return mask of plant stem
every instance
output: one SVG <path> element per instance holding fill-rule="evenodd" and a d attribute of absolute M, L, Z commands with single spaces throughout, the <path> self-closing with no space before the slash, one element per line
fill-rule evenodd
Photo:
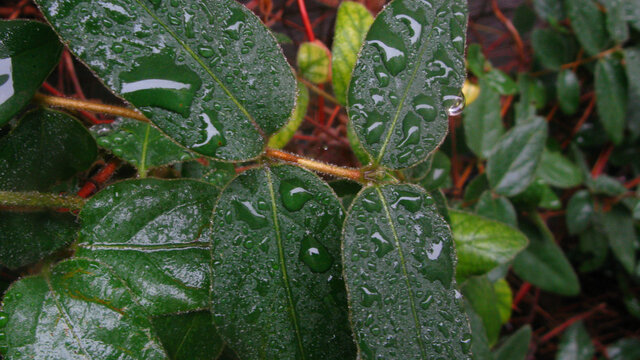
<path fill-rule="evenodd" d="M 346 168 L 328 164 L 314 160 L 308 159 L 300 156 L 275 149 L 267 148 L 266 152 L 266 156 L 273 158 L 297 164 L 304 168 L 336 176 L 350 179 L 356 181 L 364 181 L 364 174 L 360 169 Z"/>
<path fill-rule="evenodd" d="M 313 92 L 319 95 L 333 103 L 337 105 L 340 105 L 337 99 L 325 91 L 319 88 L 319 87 L 305 79 L 301 77 L 298 77 L 299 82 L 300 81 L 306 86 Z"/>
<path fill-rule="evenodd" d="M 308 41 L 314 41 L 315 37 L 313 31 L 307 12 L 304 0 L 298 0 L 298 4 L 303 22 L 305 27 L 306 34 Z"/>
<path fill-rule="evenodd" d="M 89 101 L 72 99 L 61 97 L 50 96 L 41 94 L 36 94 L 33 99 L 42 104 L 57 107 L 68 109 L 81 110 L 103 113 L 112 115 L 125 117 L 145 122 L 149 122 L 149 120 L 142 114 L 134 110 L 122 107 L 97 103 Z"/>
<path fill-rule="evenodd" d="M 85 200 L 79 196 L 71 195 L 62 195 L 34 192 L 20 192 L 0 191 L 0 205 L 4 206 L 21 207 L 52 208 L 64 208 L 72 210 L 80 210 L 84 204 Z"/>
<path fill-rule="evenodd" d="M 560 69 L 562 70 L 571 69 L 575 70 L 578 66 L 594 61 L 598 60 L 606 56 L 621 50 L 623 48 L 619 45 L 614 47 L 603 51 L 591 57 L 584 59 L 579 59 L 573 62 L 561 65 Z M 529 74 L 533 77 L 536 77 L 550 73 L 556 71 L 551 69 L 546 69 L 536 72 Z"/>

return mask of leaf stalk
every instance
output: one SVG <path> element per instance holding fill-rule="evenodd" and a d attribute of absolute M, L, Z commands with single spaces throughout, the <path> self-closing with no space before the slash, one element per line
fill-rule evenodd
<path fill-rule="evenodd" d="M 0 191 L 0 206 L 19 207 L 64 209 L 75 210 L 80 210 L 85 203 L 85 199 L 74 195 L 61 195 L 36 192 L 22 192 Z"/>

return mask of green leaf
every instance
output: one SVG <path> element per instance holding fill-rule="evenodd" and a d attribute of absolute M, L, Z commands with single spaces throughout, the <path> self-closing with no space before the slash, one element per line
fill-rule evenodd
<path fill-rule="evenodd" d="M 576 57 L 578 49 L 574 38 L 551 29 L 535 29 L 532 35 L 532 45 L 534 50 L 534 54 L 540 63 L 546 68 L 554 70 L 559 70 L 562 65 L 574 61 Z M 555 2 L 557 0 L 550 0 Z"/>
<path fill-rule="evenodd" d="M 569 262 L 560 248 L 554 241 L 553 236 L 539 216 L 536 216 L 530 220 L 522 219 L 519 224 L 520 230 L 529 238 L 529 246 L 521 253 L 516 258 L 513 264 L 513 271 L 522 279 L 529 282 L 543 290 L 566 296 L 577 295 L 580 291 L 580 285 L 577 276 Z"/>
<path fill-rule="evenodd" d="M 418 182 L 425 190 L 430 191 L 438 189 L 446 184 L 447 180 L 450 180 L 450 176 L 451 162 L 447 155 L 442 151 L 438 151 L 433 154 L 431 161 L 431 165 L 428 171 Z"/>
<path fill-rule="evenodd" d="M 347 138 L 349 142 L 351 148 L 356 158 L 357 158 L 361 165 L 365 166 L 371 164 L 371 157 L 364 148 L 358 138 L 353 129 L 353 125 L 350 121 L 347 125 Z"/>
<path fill-rule="evenodd" d="M 170 164 L 181 161 L 192 159 L 194 155 L 176 144 L 169 139 L 151 124 L 124 118 L 120 118 L 111 124 L 94 126 L 91 130 L 99 146 L 108 150 L 136 167 L 141 177 L 145 177 L 147 172 L 151 168 Z"/>
<path fill-rule="evenodd" d="M 473 178 L 466 187 L 463 199 L 466 202 L 473 202 L 477 201 L 483 192 L 489 188 L 488 180 L 486 176 L 486 173 L 482 173 Z"/>
<path fill-rule="evenodd" d="M 52 358 L 57 359 L 125 358 L 130 359 L 166 359 L 167 357 L 152 330 L 151 321 L 123 282 L 105 266 L 97 262 L 84 259 L 74 259 L 59 263 L 49 272 L 47 268 L 41 275 L 25 277 L 12 285 L 5 295 L 2 310 L 6 320 L 2 322 L 4 329 L 0 347 L 8 350 L 3 354 L 10 359 Z"/>
<path fill-rule="evenodd" d="M 547 101 L 547 90 L 544 83 L 540 79 L 532 77 L 525 73 L 520 73 L 518 76 L 518 83 L 520 99 L 515 108 L 515 119 L 517 124 L 527 121 L 535 115 L 535 110 L 545 108 Z"/>
<path fill-rule="evenodd" d="M 55 184 L 89 168 L 97 155 L 97 147 L 91 135 L 79 121 L 61 112 L 40 109 L 26 114 L 9 134 L 0 139 L 0 190 L 16 191 L 29 190 L 47 191 Z"/>
<path fill-rule="evenodd" d="M 637 238 L 634 226 L 634 222 L 631 213 L 621 206 L 614 206 L 610 211 L 597 214 L 600 215 L 596 219 L 601 225 L 608 239 L 613 253 L 627 271 L 632 275 L 636 266 L 635 245 Z"/>
<path fill-rule="evenodd" d="M 626 18 L 630 25 L 636 29 L 636 30 L 640 31 L 640 7 L 636 6 L 632 1 L 629 2 L 624 2 Z"/>
<path fill-rule="evenodd" d="M 628 47 L 623 50 L 626 66 L 625 66 L 628 83 L 628 97 L 627 120 L 629 127 L 636 139 L 640 136 L 640 47 Z M 640 7 L 638 11 L 640 17 Z"/>
<path fill-rule="evenodd" d="M 579 271 L 586 273 L 600 269 L 604 264 L 607 259 L 609 252 L 609 246 L 607 236 L 603 233 L 601 229 L 595 227 L 591 227 L 579 234 L 579 250 L 581 254 L 581 261 Z"/>
<path fill-rule="evenodd" d="M 610 360 L 631 360 L 636 359 L 640 357 L 640 340 L 633 338 L 624 338 L 619 340 L 615 343 L 607 347 L 607 354 Z"/>
<path fill-rule="evenodd" d="M 477 214 L 485 217 L 494 220 L 516 227 L 517 227 L 517 214 L 514 207 L 507 198 L 500 196 L 496 196 L 490 191 L 485 191 L 478 200 L 474 209 Z"/>
<path fill-rule="evenodd" d="M 480 44 L 469 44 L 467 51 L 467 66 L 472 73 L 479 78 L 484 77 L 485 73 L 485 69 L 487 66 L 487 60 L 482 52 L 482 48 Z"/>
<path fill-rule="evenodd" d="M 5 124 L 25 106 L 29 103 L 38 89 L 58 62 L 62 50 L 62 46 L 54 32 L 45 24 L 36 21 L 15 20 L 11 21 L 0 21 L 0 72 L 0 126 Z"/>
<path fill-rule="evenodd" d="M 606 58 L 599 61 L 596 66 L 595 85 L 596 105 L 600 120 L 606 132 L 611 140 L 616 144 L 620 144 L 623 140 L 627 103 L 627 82 L 624 70 L 619 61 L 611 58 Z"/>
<path fill-rule="evenodd" d="M 559 106 L 563 113 L 570 115 L 575 114 L 579 108 L 580 92 L 580 88 L 579 79 L 573 70 L 566 69 L 559 72 L 556 83 L 557 97 Z"/>
<path fill-rule="evenodd" d="M 474 311 L 469 301 L 465 300 L 465 311 L 468 317 L 472 333 L 471 347 L 472 357 L 473 360 L 494 360 L 494 357 L 490 350 L 486 333 L 481 317 Z"/>
<path fill-rule="evenodd" d="M 592 56 L 597 54 L 608 46 L 609 40 L 605 24 L 605 19 L 604 15 L 593 0 L 565 0 L 565 9 L 575 34 L 578 40 L 587 53 Z"/>
<path fill-rule="evenodd" d="M 194 312 L 181 314 L 172 314 L 153 318 L 152 321 L 155 331 L 160 339 L 169 359 L 173 359 L 208 360 L 217 359 L 222 352 L 225 345 L 212 322 L 212 317 L 209 311 Z"/>
<path fill-rule="evenodd" d="M 500 316 L 501 324 L 506 324 L 511 319 L 513 295 L 511 289 L 508 283 L 504 278 L 500 278 L 500 279 L 493 283 L 493 289 L 495 293 L 496 297 L 496 303 Z"/>
<path fill-rule="evenodd" d="M 486 276 L 472 277 L 466 280 L 462 287 L 462 292 L 465 298 L 471 305 L 474 311 L 482 320 L 487 336 L 488 343 L 491 347 L 497 342 L 502 324 L 500 313 L 498 309 L 496 296 L 493 288 L 493 284 L 488 280 Z"/>
<path fill-rule="evenodd" d="M 295 78 L 273 35 L 252 12 L 233 0 L 206 2 L 190 0 L 176 0 L 169 6 L 158 1 L 92 0 L 71 0 L 62 6 L 58 0 L 38 0 L 40 8 L 71 50 L 102 79 L 104 83 L 141 111 L 165 133 L 185 147 L 199 153 L 219 159 L 240 161 L 254 158 L 263 152 L 268 137 L 284 125 L 293 110 L 295 99 Z"/>
<path fill-rule="evenodd" d="M 409 185 L 386 185 L 365 187 L 354 201 L 345 221 L 343 233 L 343 256 L 344 270 L 349 297 L 351 322 L 359 352 L 359 357 L 363 359 L 389 358 L 402 359 L 429 359 L 439 356 L 455 359 L 468 358 L 471 344 L 471 335 L 454 278 L 455 252 L 450 232 L 447 225 L 439 215 L 432 199 L 420 187 Z"/>
<path fill-rule="evenodd" d="M 367 32 L 373 22 L 373 17 L 366 7 L 359 3 L 351 1 L 343 1 L 338 8 L 332 50 L 332 83 L 335 96 L 342 105 L 345 105 L 347 101 L 347 90 L 351 79 L 351 75 L 356 62 L 357 56 Z"/>
<path fill-rule="evenodd" d="M 602 194 L 610 196 L 620 196 L 628 191 L 622 183 L 616 179 L 606 174 L 603 174 L 594 179 L 589 179 L 586 183 L 592 192 L 596 194 Z"/>
<path fill-rule="evenodd" d="M 567 328 L 561 338 L 556 355 L 556 360 L 588 360 L 592 359 L 595 353 L 595 349 L 592 343 L 591 339 L 584 326 L 581 320 Z"/>
<path fill-rule="evenodd" d="M 519 329 L 508 338 L 495 353 L 496 360 L 525 360 L 528 353 L 532 332 L 530 325 L 525 325 Z"/>
<path fill-rule="evenodd" d="M 73 241 L 77 228 L 74 216 L 68 213 L 60 213 L 52 211 L 39 211 L 35 212 L 0 212 L 0 264 L 11 269 L 17 268 L 34 263 Z"/>
<path fill-rule="evenodd" d="M 630 34 L 628 25 L 626 20 L 627 16 L 625 7 L 626 0 L 598 0 L 606 8 L 606 27 L 611 38 L 617 43 L 623 43 L 629 39 Z"/>
<path fill-rule="evenodd" d="M 312 173 L 294 166 L 284 165 L 254 169 L 242 173 L 224 189 L 217 204 L 211 233 L 212 253 L 212 274 L 211 303 L 214 314 L 214 321 L 222 336 L 242 359 L 279 358 L 342 359 L 353 357 L 354 349 L 348 325 L 345 289 L 341 274 L 340 249 L 340 232 L 343 221 L 343 210 L 335 194 L 329 186 Z"/>
<path fill-rule="evenodd" d="M 544 209 L 557 210 L 562 209 L 562 203 L 557 195 L 551 187 L 545 184 L 542 190 L 542 195 L 538 206 Z"/>
<path fill-rule="evenodd" d="M 516 207 L 527 210 L 534 210 L 539 207 L 545 192 L 545 187 L 549 187 L 541 178 L 536 178 L 524 191 L 513 197 L 511 199 L 513 203 Z"/>
<path fill-rule="evenodd" d="M 487 174 L 489 182 L 494 190 L 501 195 L 513 196 L 525 190 L 530 183 L 534 180 L 535 172 L 543 152 L 544 146 L 547 136 L 547 123 L 543 117 L 534 117 L 531 121 L 515 126 L 502 136 L 490 157 L 487 166 Z"/>
<path fill-rule="evenodd" d="M 582 173 L 580 168 L 559 152 L 553 151 L 545 148 L 542 154 L 536 175 L 552 186 L 560 188 L 571 188 L 581 185 L 583 180 Z"/>
<path fill-rule="evenodd" d="M 109 186 L 91 198 L 84 206 L 80 214 L 82 225 L 76 251 L 76 255 L 97 260 L 110 265 L 114 271 L 140 300 L 140 304 L 153 316 L 208 307 L 209 287 L 208 269 L 209 257 L 209 245 L 206 239 L 199 238 L 202 230 L 208 226 L 218 191 L 214 186 L 192 180 L 141 179 L 121 182 Z"/>
<path fill-rule="evenodd" d="M 580 190 L 573 195 L 567 204 L 566 215 L 567 228 L 568 228 L 570 234 L 575 235 L 581 233 L 587 229 L 591 223 L 594 213 L 594 205 L 590 193 L 586 190 Z"/>
<path fill-rule="evenodd" d="M 195 161 L 188 161 L 183 163 L 181 167 L 181 174 L 183 178 L 188 178 L 199 179 L 216 186 L 216 187 L 221 188 L 225 186 L 236 175 L 235 166 L 230 163 L 219 162 L 206 160 L 201 164 L 202 159 Z"/>
<path fill-rule="evenodd" d="M 362 188 L 361 184 L 353 181 L 344 179 L 330 181 L 329 184 L 340 200 L 344 208 L 348 208 L 359 192 Z"/>
<path fill-rule="evenodd" d="M 550 20 L 555 21 L 562 20 L 565 16 L 563 6 L 563 2 L 555 0 L 534 0 L 533 2 L 534 8 L 539 17 L 545 20 Z"/>
<path fill-rule="evenodd" d="M 494 68 L 489 71 L 484 78 L 486 84 L 494 90 L 503 95 L 508 95 L 515 94 L 518 89 L 516 82 L 512 79 L 507 74 L 500 70 Z"/>
<path fill-rule="evenodd" d="M 527 3 L 523 3 L 516 8 L 512 20 L 513 24 L 520 34 L 528 33 L 532 30 L 535 25 L 537 20 L 536 15 L 532 8 Z"/>
<path fill-rule="evenodd" d="M 433 199 L 438 212 L 443 218 L 449 224 L 451 221 L 449 213 L 447 200 L 446 197 L 441 189 L 437 189 L 428 193 Z"/>
<path fill-rule="evenodd" d="M 466 1 L 458 0 L 447 2 L 430 2 L 419 0 L 393 0 L 375 19 L 367 35 L 352 75 L 348 96 L 348 112 L 356 134 L 364 147 L 374 157 L 374 163 L 396 169 L 409 167 L 422 161 L 441 143 L 448 129 L 448 112 L 460 106 L 463 100 L 460 94 L 465 76 L 464 53 L 467 16 Z"/>
<path fill-rule="evenodd" d="M 474 275 L 481 275 L 500 265 L 508 262 L 527 246 L 527 238 L 516 229 L 505 224 L 465 212 L 450 210 L 451 223 L 450 224 L 455 242 L 458 260 L 456 272 L 459 279 Z"/>
<path fill-rule="evenodd" d="M 309 93 L 307 87 L 302 83 L 298 81 L 298 91 L 296 105 L 293 113 L 287 124 L 283 127 L 269 139 L 268 145 L 269 147 L 279 149 L 284 147 L 291 139 L 304 120 L 306 114 L 309 101 Z"/>
<path fill-rule="evenodd" d="M 316 40 L 312 42 L 304 42 L 299 46 L 297 56 L 297 64 L 302 76 L 313 83 L 320 84 L 327 82 L 330 78 L 331 74 L 330 60 L 331 54 L 329 50 L 321 41 Z"/>
<path fill-rule="evenodd" d="M 505 130 L 502 124 L 501 114 L 500 97 L 498 93 L 488 86 L 486 82 L 480 81 L 480 94 L 477 100 L 470 104 L 464 112 L 464 118 L 463 123 L 466 142 L 467 146 L 481 159 L 485 159 L 489 157 L 498 140 L 503 134 Z"/>

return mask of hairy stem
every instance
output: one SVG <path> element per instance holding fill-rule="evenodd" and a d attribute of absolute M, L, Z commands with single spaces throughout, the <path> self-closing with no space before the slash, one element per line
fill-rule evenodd
<path fill-rule="evenodd" d="M 364 174 L 360 169 L 346 168 L 328 164 L 314 160 L 308 159 L 300 156 L 275 149 L 267 148 L 266 152 L 266 156 L 273 158 L 297 164 L 305 168 L 339 177 L 346 178 L 356 181 L 364 181 Z"/>
<path fill-rule="evenodd" d="M 97 103 L 89 101 L 50 96 L 41 94 L 36 94 L 33 100 L 45 105 L 67 109 L 90 111 L 125 117 L 145 122 L 149 122 L 149 120 L 142 114 L 134 110 L 122 107 Z"/>
<path fill-rule="evenodd" d="M 23 207 L 48 208 L 64 208 L 72 210 L 80 210 L 86 201 L 82 198 L 74 195 L 62 195 L 34 192 L 20 192 L 0 191 L 0 206 Z"/>

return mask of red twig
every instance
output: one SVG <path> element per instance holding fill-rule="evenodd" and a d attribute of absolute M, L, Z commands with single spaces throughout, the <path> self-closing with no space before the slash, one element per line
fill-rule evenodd
<path fill-rule="evenodd" d="M 591 98 L 589 103 L 586 108 L 583 114 L 572 130 L 571 135 L 565 141 L 562 145 L 563 148 L 566 148 L 571 142 L 573 138 L 593 112 L 595 105 L 595 97 L 591 93 Z"/>
<path fill-rule="evenodd" d="M 511 104 L 513 100 L 513 95 L 509 95 L 509 96 L 505 98 L 504 102 L 501 109 L 501 117 L 504 118 L 509 109 Z"/>
<path fill-rule="evenodd" d="M 640 176 L 631 180 L 624 184 L 624 185 L 627 189 L 631 189 L 635 187 L 640 184 Z"/>
<path fill-rule="evenodd" d="M 516 45 L 517 52 L 519 57 L 522 64 L 526 64 L 526 58 L 524 44 L 517 30 L 511 21 L 503 14 L 498 5 L 496 0 L 492 0 L 492 8 L 494 13 L 499 20 L 507 29 L 513 38 Z"/>
<path fill-rule="evenodd" d="M 607 163 L 612 152 L 614 147 L 613 144 L 611 144 L 601 152 L 592 169 L 591 174 L 593 178 L 597 178 L 602 172 Z"/>
<path fill-rule="evenodd" d="M 342 107 L 338 105 L 336 106 L 335 106 L 332 112 L 328 121 L 327 121 L 326 125 L 328 128 L 331 127 L 341 108 Z"/>
<path fill-rule="evenodd" d="M 77 195 L 84 198 L 87 198 L 97 190 L 98 185 L 105 183 L 114 173 L 117 167 L 117 162 L 111 161 L 104 166 L 101 170 L 85 183 L 85 185 L 78 191 Z"/>
<path fill-rule="evenodd" d="M 306 34 L 308 41 L 314 41 L 315 39 L 314 32 L 313 34 L 313 29 L 310 22 L 306 8 L 304 0 L 298 0 L 298 4 L 303 22 L 305 27 Z"/>
<path fill-rule="evenodd" d="M 550 331 L 541 337 L 537 344 L 542 344 L 557 336 L 567 329 L 570 326 L 576 322 L 587 318 L 592 315 L 596 312 L 600 311 L 606 308 L 606 303 L 602 303 L 594 308 L 584 313 L 575 316 L 567 320 Z"/>
<path fill-rule="evenodd" d="M 516 294 L 512 303 L 512 309 L 518 310 L 517 309 L 519 308 L 517 306 L 527 294 L 530 290 L 532 286 L 529 282 L 524 282 L 521 286 Z"/>

